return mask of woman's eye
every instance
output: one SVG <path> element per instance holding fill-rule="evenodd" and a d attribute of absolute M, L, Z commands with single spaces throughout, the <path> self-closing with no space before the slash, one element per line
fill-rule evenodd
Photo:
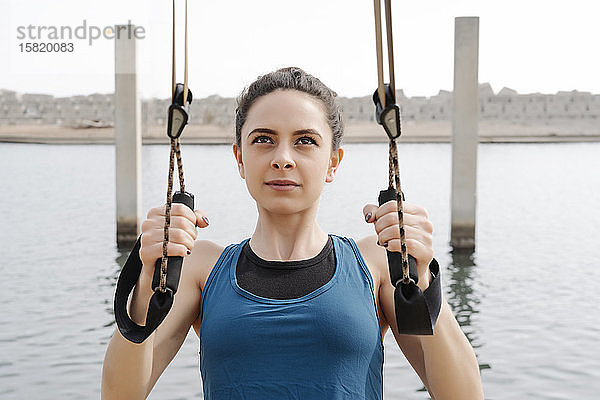
<path fill-rule="evenodd" d="M 266 136 L 258 136 L 251 142 L 254 143 L 269 143 L 264 141 L 262 140 L 264 139 L 268 139 L 266 140 L 271 141 L 271 138 L 270 138 Z"/>
<path fill-rule="evenodd" d="M 316 141 L 312 138 L 308 136 L 305 136 L 298 139 L 297 143 L 304 145 L 310 145 L 312 144 L 317 145 Z M 253 143 L 273 143 L 273 141 L 270 137 L 266 136 L 259 136 L 255 138 L 254 138 L 252 142 Z"/>
<path fill-rule="evenodd" d="M 316 141 L 310 137 L 306 136 L 305 137 L 301 137 L 298 141 L 303 143 L 300 144 L 316 144 Z"/>

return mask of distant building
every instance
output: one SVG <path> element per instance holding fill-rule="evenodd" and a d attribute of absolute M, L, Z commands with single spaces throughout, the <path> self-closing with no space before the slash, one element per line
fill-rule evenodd
<path fill-rule="evenodd" d="M 75 127 L 98 126 L 113 126 L 114 106 L 112 94 L 101 94 L 56 98 L 50 95 L 36 94 L 21 94 L 6 90 L 0 90 L 0 125 L 57 125 Z M 561 91 L 553 95 L 536 93 L 530 94 L 518 94 L 514 89 L 502 88 L 496 95 L 489 83 L 481 83 L 479 89 L 480 119 L 519 120 L 590 119 L 600 119 L 600 96 L 585 92 L 572 91 L 568 92 Z M 406 97 L 402 90 L 397 90 L 397 99 L 404 120 L 447 120 L 452 118 L 452 92 L 441 90 L 437 95 L 429 97 Z M 213 125 L 228 127 L 234 124 L 236 101 L 232 98 L 225 98 L 215 95 L 200 99 L 195 99 L 190 108 L 190 124 Z M 362 97 L 339 98 L 347 124 L 369 122 L 374 120 L 374 107 L 371 95 Z M 149 99 L 142 102 L 142 120 L 145 128 L 165 124 L 169 99 Z"/>

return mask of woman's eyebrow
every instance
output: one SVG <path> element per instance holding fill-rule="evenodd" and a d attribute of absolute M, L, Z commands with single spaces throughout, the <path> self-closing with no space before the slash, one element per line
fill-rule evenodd
<path fill-rule="evenodd" d="M 294 137 L 296 135 L 312 134 L 322 138 L 322 137 L 318 132 L 317 130 L 313 129 L 300 129 L 302 130 L 297 130 L 293 132 Z"/>
<path fill-rule="evenodd" d="M 293 136 L 309 134 L 313 134 L 321 138 L 323 137 L 314 129 L 309 129 L 311 128 L 307 129 L 303 129 L 297 130 L 292 133 Z M 266 128 L 255 128 L 248 134 L 248 138 L 251 134 L 256 133 L 265 133 L 273 135 L 278 135 L 278 132 L 272 129 Z"/>
<path fill-rule="evenodd" d="M 277 135 L 277 132 L 274 130 L 267 128 L 256 128 L 249 132 L 248 137 L 254 133 L 266 133 L 274 135 Z"/>

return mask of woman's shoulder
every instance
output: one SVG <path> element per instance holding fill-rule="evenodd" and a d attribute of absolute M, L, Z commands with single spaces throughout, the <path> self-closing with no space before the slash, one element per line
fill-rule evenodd
<path fill-rule="evenodd" d="M 374 234 L 360 238 L 355 238 L 341 234 L 330 233 L 329 235 L 347 243 L 354 242 L 359 249 L 362 255 L 370 255 L 375 249 L 375 251 L 382 247 L 377 245 L 377 235 Z"/>
<path fill-rule="evenodd" d="M 378 282 L 383 273 L 387 271 L 387 257 L 385 249 L 377 244 L 378 236 L 375 234 L 363 237 L 358 240 L 354 239 L 361 254 L 374 279 Z"/>
<path fill-rule="evenodd" d="M 377 234 L 370 235 L 360 238 L 355 238 L 347 236 L 340 234 L 329 234 L 349 243 L 351 241 L 355 243 L 363 256 L 370 256 L 373 252 L 377 253 L 377 250 L 382 249 L 381 246 L 377 246 Z"/>
<path fill-rule="evenodd" d="M 198 283 L 201 289 L 203 289 L 212 269 L 225 249 L 225 247 L 210 240 L 196 240 L 194 244 L 194 248 L 192 252 L 189 256 L 188 262 L 192 265 L 197 274 Z"/>

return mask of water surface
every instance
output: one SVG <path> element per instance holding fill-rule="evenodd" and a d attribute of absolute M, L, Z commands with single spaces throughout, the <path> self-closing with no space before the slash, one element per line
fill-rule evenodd
<path fill-rule="evenodd" d="M 487 399 L 596 399 L 600 390 L 600 311 L 600 245 L 600 143 L 570 144 L 483 144 L 479 146 L 477 213 L 477 248 L 474 254 L 451 254 L 448 244 L 450 215 L 450 144 L 400 144 L 402 184 L 408 200 L 425 206 L 435 227 L 434 248 L 442 269 L 444 288 L 447 298 L 477 354 Z M 115 282 L 128 252 L 115 247 L 115 163 L 113 146 L 69 146 L 0 143 L 0 170 L 2 174 L 1 208 L 4 212 L 4 225 L 0 232 L 0 272 L 6 285 L 0 292 L 0 399 L 99 399 L 101 371 L 105 349 L 115 327 L 112 306 Z M 197 205 L 208 213 L 212 225 L 198 235 L 224 245 L 250 237 L 257 217 L 254 203 L 237 172 L 230 146 L 183 146 L 183 151 L 187 188 L 196 195 Z M 368 202 L 376 202 L 377 193 L 387 185 L 387 144 L 349 144 L 335 182 L 325 186 L 317 219 L 324 231 L 357 238 L 374 233 L 372 226 L 363 222 L 362 207 Z M 156 385 L 150 399 L 185 399 L 202 397 L 198 365 L 198 341 L 192 330 L 180 351 Z M 428 399 L 420 382 L 388 333 L 385 339 L 385 394 L 387 399 Z M 167 146 L 143 146 L 143 216 L 151 207 L 165 202 L 168 156 Z"/>

